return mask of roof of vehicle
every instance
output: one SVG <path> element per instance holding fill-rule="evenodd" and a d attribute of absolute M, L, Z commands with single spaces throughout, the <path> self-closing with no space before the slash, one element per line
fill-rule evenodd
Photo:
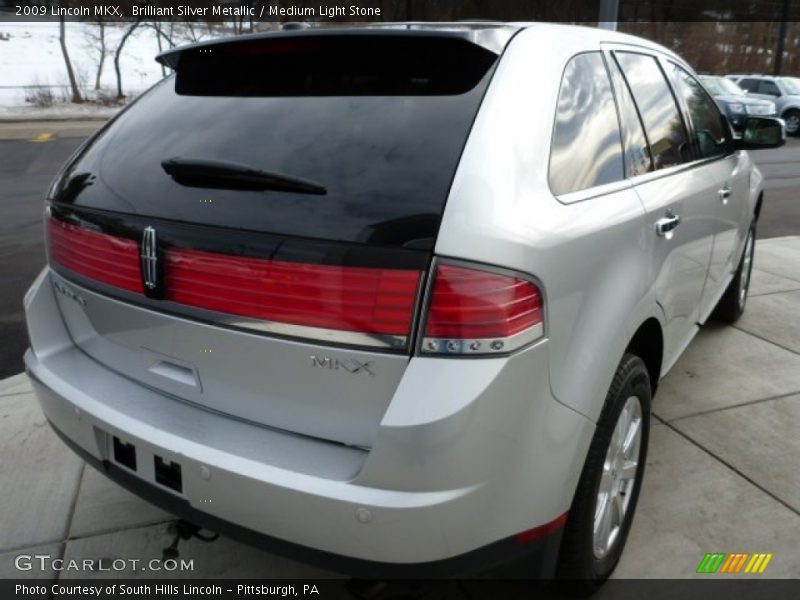
<path fill-rule="evenodd" d="M 659 51 L 674 57 L 680 58 L 667 48 L 640 37 L 592 27 L 534 22 L 456 21 L 452 22 L 406 22 L 372 23 L 355 26 L 317 27 L 294 23 L 292 28 L 203 41 L 166 50 L 156 57 L 159 62 L 172 68 L 176 68 L 181 54 L 196 49 L 250 42 L 263 39 L 294 38 L 312 36 L 331 36 L 376 35 L 422 37 L 447 37 L 464 39 L 498 54 L 502 52 L 513 36 L 523 29 L 534 29 L 541 34 L 561 38 L 572 35 L 584 42 L 628 44 Z"/>

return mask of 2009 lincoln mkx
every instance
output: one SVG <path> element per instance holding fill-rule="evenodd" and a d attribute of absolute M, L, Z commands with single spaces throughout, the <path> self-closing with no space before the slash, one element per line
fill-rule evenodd
<path fill-rule="evenodd" d="M 785 137 L 781 120 L 751 117 L 738 139 L 689 66 L 669 50 L 635 37 L 588 28 L 535 24 L 458 23 L 287 30 L 168 49 L 157 59 L 175 71 L 109 122 L 71 157 L 46 194 L 48 264 L 24 299 L 31 346 L 24 359 L 45 415 L 65 442 L 111 478 L 193 523 L 348 573 L 369 576 L 465 574 L 514 563 L 531 576 L 579 579 L 590 589 L 608 577 L 623 551 L 644 474 L 652 397 L 659 383 L 709 316 L 733 323 L 745 310 L 763 180 L 746 148 L 780 146 Z"/>

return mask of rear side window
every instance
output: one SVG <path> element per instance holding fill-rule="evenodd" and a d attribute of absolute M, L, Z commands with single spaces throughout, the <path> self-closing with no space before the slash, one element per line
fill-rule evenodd
<path fill-rule="evenodd" d="M 600 52 L 592 52 L 578 55 L 571 59 L 564 72 L 558 100 L 549 169 L 549 181 L 552 192 L 557 195 L 581 190 L 623 179 L 623 164 L 619 125 L 614 99 L 604 61 Z"/>
<path fill-rule="evenodd" d="M 772 81 L 766 80 L 760 80 L 758 87 L 758 93 L 767 95 L 776 96 L 776 97 L 782 95 L 776 83 Z"/>
<path fill-rule="evenodd" d="M 715 103 L 698 82 L 687 72 L 687 71 L 671 62 L 670 66 L 676 86 L 676 91 L 684 100 L 692 122 L 694 142 L 698 151 L 699 158 L 707 158 L 726 155 L 730 151 L 728 136 L 723 125 L 723 117 Z"/>
<path fill-rule="evenodd" d="M 692 154 L 686 131 L 674 98 L 662 71 L 654 57 L 636 53 L 618 52 L 615 55 L 629 85 L 642 118 L 650 145 L 654 166 L 656 170 L 681 164 L 692 160 Z"/>

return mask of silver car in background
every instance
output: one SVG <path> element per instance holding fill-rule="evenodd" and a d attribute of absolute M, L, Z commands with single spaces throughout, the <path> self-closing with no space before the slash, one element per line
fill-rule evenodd
<path fill-rule="evenodd" d="M 726 76 L 754 97 L 769 100 L 775 103 L 777 115 L 784 119 L 787 135 L 800 135 L 800 79 L 793 77 L 782 77 L 752 74 L 750 75 L 730 75 Z"/>
<path fill-rule="evenodd" d="M 81 146 L 53 183 L 46 200 L 48 264 L 24 299 L 31 344 L 25 361 L 45 416 L 66 444 L 118 483 L 194 523 L 303 560 L 365 577 L 454 574 L 521 567 L 528 577 L 559 577 L 592 590 L 610 575 L 623 551 L 643 478 L 653 392 L 710 315 L 732 323 L 745 310 L 758 216 L 763 200 L 762 177 L 744 148 L 782 145 L 780 121 L 750 117 L 736 142 L 722 114 L 687 64 L 663 47 L 630 36 L 587 28 L 541 24 L 444 23 L 282 31 L 169 49 L 158 60 L 176 70 Z"/>

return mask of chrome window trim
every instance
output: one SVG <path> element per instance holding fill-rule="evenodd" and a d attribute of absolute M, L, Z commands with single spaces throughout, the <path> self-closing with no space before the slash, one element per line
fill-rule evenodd
<path fill-rule="evenodd" d="M 738 157 L 740 151 L 734 151 L 733 153 L 695 160 L 690 162 L 646 173 L 632 177 L 629 180 L 633 186 L 639 185 L 662 178 L 705 166 L 712 163 L 723 160 L 728 160 Z"/>
<path fill-rule="evenodd" d="M 742 150 L 734 150 L 730 153 L 704 158 L 695 159 L 686 163 L 652 171 L 631 177 L 626 176 L 624 180 L 610 183 L 560 195 L 553 195 L 558 202 L 568 205 L 601 197 L 656 180 L 661 178 L 671 176 L 692 169 L 702 167 L 717 161 L 738 158 Z M 601 42 L 600 46 L 605 56 L 605 52 L 612 52 L 616 50 L 634 52 L 649 55 L 656 59 L 662 69 L 661 62 L 666 61 L 671 62 L 692 74 L 692 70 L 676 56 L 642 45 L 613 42 Z M 665 78 L 675 101 L 685 128 L 689 124 L 685 122 L 686 117 L 683 113 L 683 105 L 675 98 L 671 79 L 664 73 Z M 615 102 L 617 101 L 615 88 L 612 81 L 612 92 L 615 96 Z"/>
<path fill-rule="evenodd" d="M 554 197 L 563 204 L 571 204 L 593 199 L 599 197 L 604 196 L 624 190 L 632 187 L 630 178 L 619 181 L 592 187 L 582 190 L 559 195 Z"/>
<path fill-rule="evenodd" d="M 623 181 L 591 188 L 554 197 L 563 204 L 571 204 L 593 199 L 652 181 L 704 166 L 718 161 L 736 158 L 741 154 L 742 150 L 735 150 L 729 154 L 694 160 L 690 162 L 645 173 L 627 178 Z"/>

